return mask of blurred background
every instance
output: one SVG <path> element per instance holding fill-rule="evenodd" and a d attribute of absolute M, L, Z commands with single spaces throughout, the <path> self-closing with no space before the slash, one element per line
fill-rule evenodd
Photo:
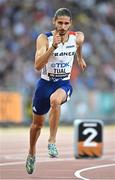
<path fill-rule="evenodd" d="M 102 119 L 105 124 L 115 123 L 115 11 L 115 0 L 47 0 L 25 0 L 21 1 L 17 0 L 0 0 L 0 125 L 17 124 L 29 125 L 31 122 L 32 113 L 31 108 L 31 102 L 36 82 L 40 77 L 40 72 L 35 71 L 34 66 L 35 45 L 36 39 L 39 34 L 49 31 L 53 29 L 52 22 L 53 15 L 58 8 L 63 7 L 69 8 L 72 12 L 73 18 L 73 25 L 72 30 L 85 32 L 85 42 L 83 48 L 83 52 L 84 58 L 87 64 L 87 68 L 85 72 L 82 73 L 75 61 L 72 72 L 71 82 L 74 89 L 72 97 L 70 101 L 62 106 L 62 112 L 60 121 L 71 125 L 76 118 Z M 48 118 L 46 116 L 46 123 Z"/>

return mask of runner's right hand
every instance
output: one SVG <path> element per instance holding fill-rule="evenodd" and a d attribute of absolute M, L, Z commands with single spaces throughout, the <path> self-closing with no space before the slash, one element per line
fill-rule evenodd
<path fill-rule="evenodd" d="M 53 42 L 52 46 L 56 49 L 57 48 L 59 43 L 61 43 L 61 37 L 58 32 L 54 32 L 53 38 Z"/>

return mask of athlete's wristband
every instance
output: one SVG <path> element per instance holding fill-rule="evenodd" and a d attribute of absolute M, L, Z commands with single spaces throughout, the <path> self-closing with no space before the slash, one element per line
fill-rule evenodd
<path fill-rule="evenodd" d="M 57 49 L 57 45 L 56 47 L 53 43 L 52 46 L 54 49 Z"/>

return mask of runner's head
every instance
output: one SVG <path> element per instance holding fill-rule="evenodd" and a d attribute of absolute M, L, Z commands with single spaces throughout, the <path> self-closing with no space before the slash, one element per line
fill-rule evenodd
<path fill-rule="evenodd" d="M 53 23 L 55 26 L 56 31 L 59 32 L 60 35 L 62 36 L 66 34 L 69 30 L 71 26 L 72 21 L 72 17 L 71 12 L 69 9 L 65 8 L 62 8 L 58 9 L 55 13 L 53 20 Z"/>

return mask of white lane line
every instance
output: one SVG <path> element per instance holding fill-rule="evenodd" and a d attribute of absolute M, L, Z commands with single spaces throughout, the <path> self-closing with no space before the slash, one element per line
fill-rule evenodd
<path fill-rule="evenodd" d="M 68 161 L 72 161 L 75 159 L 73 158 L 69 158 L 65 159 L 63 158 L 59 159 L 55 159 L 55 160 L 52 158 L 48 158 L 50 159 L 46 159 L 42 160 L 44 159 L 40 160 L 39 159 L 35 161 L 40 163 L 49 162 L 55 162 Z M 9 166 L 16 165 L 25 164 L 26 161 L 18 161 L 20 162 L 16 161 L 18 162 L 10 162 L 0 163 L 0 167 L 4 166 L 8 166 L 9 164 Z"/>
<path fill-rule="evenodd" d="M 12 157 L 23 156 L 23 157 L 27 155 L 27 154 L 23 152 L 21 153 L 15 153 L 11 154 L 11 153 L 4 154 L 0 154 L 0 158 L 6 157 L 9 156 L 7 157 Z M 69 150 L 69 154 L 68 152 L 62 152 L 61 155 L 70 155 L 74 152 Z M 39 156 L 46 155 L 47 155 L 47 151 L 45 152 L 41 152 L 36 155 L 38 156 L 41 155 Z"/>
<path fill-rule="evenodd" d="M 4 163 L 0 163 L 0 167 L 5 166 L 11 165 L 9 166 L 15 165 L 24 164 L 25 162 L 26 161 L 21 161 L 19 162 L 10 162 Z"/>
<path fill-rule="evenodd" d="M 115 166 L 115 164 L 107 164 L 105 165 L 101 165 L 92 167 L 86 168 L 79 170 L 77 170 L 74 174 L 76 177 L 81 179 L 82 180 L 91 180 L 80 175 L 81 173 L 89 170 L 95 169 L 108 167 L 113 166 Z"/>

